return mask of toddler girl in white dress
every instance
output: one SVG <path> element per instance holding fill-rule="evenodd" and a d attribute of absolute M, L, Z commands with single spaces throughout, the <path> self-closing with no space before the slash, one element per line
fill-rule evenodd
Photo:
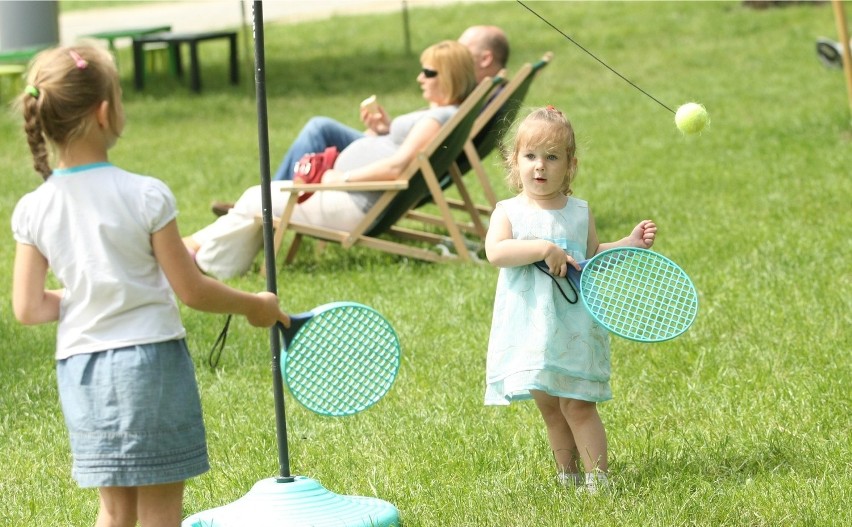
<path fill-rule="evenodd" d="M 626 238 L 608 243 L 599 243 L 593 217 L 587 203 L 572 196 L 571 184 L 577 171 L 573 126 L 561 112 L 550 106 L 533 111 L 518 124 L 511 150 L 507 152 L 508 182 L 520 192 L 516 197 L 499 202 L 493 214 L 486 240 L 486 254 L 489 261 L 500 268 L 487 359 L 485 404 L 506 405 L 513 401 L 533 398 L 541 412 L 556 462 L 558 479 L 567 486 L 579 485 L 592 493 L 607 482 L 607 445 L 604 427 L 595 403 L 610 399 L 610 352 L 607 332 L 592 319 L 580 302 L 570 304 L 554 286 L 551 278 L 531 264 L 544 260 L 552 275 L 565 277 L 569 265 L 579 270 L 578 262 L 605 250 L 621 246 L 651 248 L 657 229 L 651 220 L 641 221 Z"/>

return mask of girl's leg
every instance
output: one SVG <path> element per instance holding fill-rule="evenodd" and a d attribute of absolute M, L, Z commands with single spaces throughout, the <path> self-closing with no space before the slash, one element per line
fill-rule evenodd
<path fill-rule="evenodd" d="M 102 487 L 99 489 L 100 505 L 95 527 L 135 527 L 137 519 L 137 491 L 136 487 Z"/>
<path fill-rule="evenodd" d="M 579 477 L 578 469 L 577 446 L 571 430 L 561 408 L 560 399 L 537 390 L 532 390 L 532 394 L 538 408 L 545 422 L 549 443 L 553 452 L 559 474 L 565 474 L 568 479 L 575 479 Z"/>
<path fill-rule="evenodd" d="M 597 471 L 605 472 L 608 470 L 606 433 L 595 403 L 591 402 L 572 399 L 559 399 L 562 414 L 573 435 L 580 459 L 587 473 L 593 473 Z"/>
<path fill-rule="evenodd" d="M 138 511 L 140 527 L 179 527 L 181 523 L 184 487 L 184 482 L 145 486 L 138 487 Z"/>

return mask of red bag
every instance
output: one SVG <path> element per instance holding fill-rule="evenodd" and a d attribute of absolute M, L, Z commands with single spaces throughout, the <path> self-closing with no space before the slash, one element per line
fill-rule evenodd
<path fill-rule="evenodd" d="M 333 146 L 326 148 L 322 153 L 309 153 L 304 155 L 294 166 L 293 180 L 298 182 L 309 183 L 320 183 L 325 172 L 333 167 L 335 161 L 339 154 L 337 147 Z M 313 193 L 302 192 L 297 200 L 299 204 L 311 197 Z"/>

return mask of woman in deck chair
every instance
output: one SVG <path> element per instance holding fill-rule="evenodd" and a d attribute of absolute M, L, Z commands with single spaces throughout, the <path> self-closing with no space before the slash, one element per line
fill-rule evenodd
<path fill-rule="evenodd" d="M 366 136 L 355 141 L 341 152 L 332 169 L 323 174 L 323 182 L 392 180 L 398 178 L 420 150 L 436 137 L 443 124 L 454 115 L 462 101 L 477 87 L 473 58 L 468 48 L 456 41 L 445 40 L 427 48 L 420 56 L 421 68 L 416 79 L 429 106 L 397 117 L 391 122 L 389 134 L 379 136 Z M 184 239 L 184 243 L 202 271 L 220 278 L 229 278 L 247 272 L 262 246 L 262 225 L 254 220 L 261 211 L 261 189 L 259 185 L 247 189 L 229 212 L 208 226 Z M 293 221 L 341 230 L 351 230 L 362 220 L 381 194 L 377 192 L 357 192 L 327 191 L 314 193 L 313 197 L 296 206 Z M 272 181 L 272 215 L 280 216 L 289 194 L 280 190 L 293 183 L 287 181 Z"/>

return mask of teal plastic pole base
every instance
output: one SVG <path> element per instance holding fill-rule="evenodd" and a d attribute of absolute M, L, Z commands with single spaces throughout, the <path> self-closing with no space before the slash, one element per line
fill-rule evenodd
<path fill-rule="evenodd" d="M 326 489 L 315 480 L 297 475 L 292 482 L 280 482 L 276 477 L 262 480 L 255 484 L 245 496 L 230 504 L 191 515 L 182 522 L 182 527 L 373 527 L 400 527 L 398 511 L 392 504 L 380 499 L 336 494 Z"/>

